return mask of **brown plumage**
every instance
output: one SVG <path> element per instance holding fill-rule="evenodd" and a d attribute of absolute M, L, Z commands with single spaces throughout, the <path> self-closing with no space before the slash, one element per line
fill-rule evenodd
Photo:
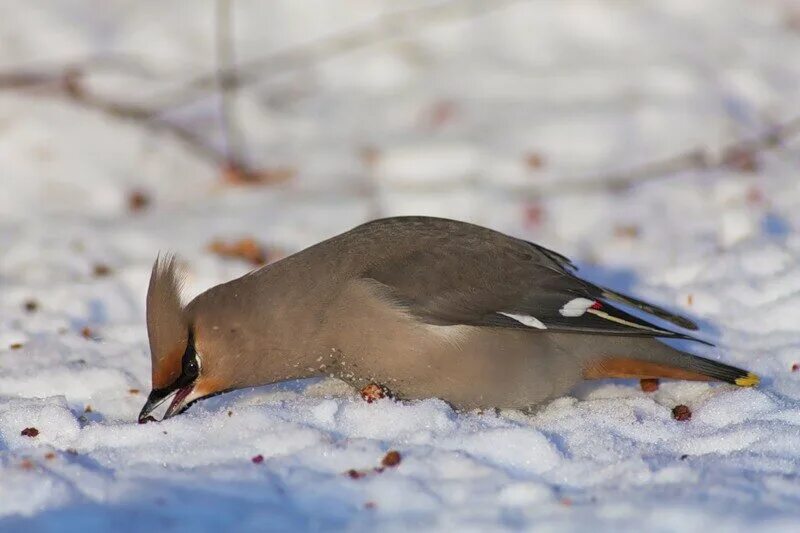
<path fill-rule="evenodd" d="M 173 257 L 155 261 L 147 301 L 147 319 L 153 365 L 153 391 L 140 416 L 145 417 L 159 404 L 174 395 L 166 416 L 173 416 L 198 399 L 227 390 L 320 375 L 332 375 L 360 387 L 372 382 L 383 385 L 401 398 L 441 397 L 458 407 L 525 407 L 565 394 L 581 380 L 609 377 L 665 377 L 724 381 L 745 386 L 757 384 L 756 376 L 737 368 L 681 352 L 656 340 L 660 338 L 695 339 L 686 333 L 665 328 L 621 309 L 623 304 L 686 329 L 696 329 L 694 322 L 654 305 L 587 282 L 574 275 L 576 268 L 567 258 L 546 248 L 472 224 L 428 217 L 398 217 L 370 222 L 232 281 L 208 289 L 183 308 L 180 302 L 180 280 Z"/>
<path fill-rule="evenodd" d="M 176 259 L 172 254 L 157 258 L 153 266 L 147 295 L 146 308 L 148 334 L 153 370 L 152 379 L 154 388 L 162 388 L 173 382 L 180 374 L 180 359 L 186 347 L 189 329 L 189 325 L 186 321 L 181 300 L 182 277 L 178 271 Z"/>

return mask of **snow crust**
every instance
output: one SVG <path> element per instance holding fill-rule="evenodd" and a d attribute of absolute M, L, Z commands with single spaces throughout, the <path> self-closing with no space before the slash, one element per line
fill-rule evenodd
<path fill-rule="evenodd" d="M 0 95 L 0 531 L 432 530 L 437 531 L 797 531 L 800 511 L 800 373 L 791 369 L 800 359 L 800 153 L 796 139 L 759 155 L 755 169 L 719 168 L 688 170 L 625 188 L 597 187 L 607 176 L 700 147 L 713 153 L 730 140 L 758 135 L 796 114 L 800 72 L 797 6 L 784 0 L 681 2 L 509 2 L 471 18 L 458 18 L 281 74 L 241 92 L 239 103 L 250 154 L 257 165 L 291 165 L 298 173 L 288 184 L 257 188 L 222 186 L 220 172 L 173 137 L 56 99 L 13 90 Z M 763 378 L 758 390 L 706 383 L 664 382 L 656 392 L 644 393 L 634 381 L 594 382 L 530 412 L 456 412 L 437 398 L 401 404 L 385 399 L 369 404 L 334 380 L 295 382 L 230 393 L 197 404 L 185 414 L 162 423 L 137 425 L 134 420 L 149 391 L 150 363 L 143 315 L 148 273 L 158 250 L 174 250 L 187 262 L 189 295 L 247 272 L 249 265 L 208 254 L 211 239 L 249 236 L 291 253 L 378 215 L 431 214 L 477 222 L 545 245 L 577 259 L 587 277 L 689 314 L 718 347 L 683 346 L 753 371 Z M 1 68 L 66 61 L 98 53 L 132 54 L 147 68 L 140 73 L 102 69 L 88 77 L 91 88 L 107 96 L 145 100 L 213 67 L 213 2 L 118 1 L 3 2 Z M 395 2 L 235 2 L 241 62 L 339 32 L 398 8 Z M 214 138 L 214 100 L 206 98 L 181 111 L 188 124 Z M 134 189 L 148 192 L 153 203 L 138 214 L 127 211 L 127 197 Z M 401 452 L 400 465 L 374 472 L 388 449 Z M 691 421 L 675 421 L 670 410 L 680 403 L 692 409 Z M 543 196 L 521 192 L 533 186 L 556 191 Z M 111 268 L 107 276 L 94 275 L 98 262 Z M 368 473 L 357 480 L 345 474 L 350 468 Z M 376 162 L 363 162 L 367 149 L 375 150 Z"/>

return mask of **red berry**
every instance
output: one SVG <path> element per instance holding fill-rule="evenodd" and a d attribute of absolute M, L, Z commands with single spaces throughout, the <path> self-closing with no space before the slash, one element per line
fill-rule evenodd
<path fill-rule="evenodd" d="M 690 420 L 692 415 L 691 411 L 688 406 L 680 404 L 674 407 L 672 413 L 674 419 L 680 421 L 686 421 Z"/>
<path fill-rule="evenodd" d="M 400 464 L 401 460 L 401 456 L 399 452 L 395 450 L 390 450 L 384 457 L 381 464 L 386 467 L 394 467 Z"/>
<path fill-rule="evenodd" d="M 657 379 L 647 378 L 649 379 L 641 379 L 640 384 L 641 390 L 645 392 L 653 392 L 659 389 L 659 380 Z"/>
<path fill-rule="evenodd" d="M 24 436 L 32 438 L 36 437 L 39 435 L 39 431 L 37 428 L 33 427 L 29 427 L 27 428 L 26 428 L 21 431 L 21 435 Z"/>

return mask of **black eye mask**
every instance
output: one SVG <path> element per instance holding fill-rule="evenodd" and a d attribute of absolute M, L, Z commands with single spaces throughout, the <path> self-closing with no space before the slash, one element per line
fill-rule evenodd
<path fill-rule="evenodd" d="M 200 364 L 194 344 L 194 337 L 192 329 L 190 328 L 187 340 L 187 345 L 184 353 L 182 357 L 181 368 L 181 374 L 172 384 L 160 389 L 153 389 L 139 415 L 139 422 L 145 420 L 147 416 L 173 393 L 178 390 L 178 395 L 185 395 L 189 393 L 200 372 Z M 186 410 L 185 406 L 181 411 Z"/>
<path fill-rule="evenodd" d="M 194 338 L 192 330 L 190 330 L 186 349 L 182 357 L 182 369 L 181 374 L 174 384 L 178 387 L 183 387 L 191 384 L 196 380 L 199 375 L 200 368 L 196 350 L 194 344 Z"/>

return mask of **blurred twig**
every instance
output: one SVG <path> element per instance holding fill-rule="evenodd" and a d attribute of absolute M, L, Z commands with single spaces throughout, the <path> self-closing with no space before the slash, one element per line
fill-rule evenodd
<path fill-rule="evenodd" d="M 237 89 L 237 83 L 226 83 L 226 77 L 237 80 L 237 71 L 235 61 L 235 49 L 233 39 L 233 19 L 230 0 L 216 0 L 216 40 L 217 82 L 220 100 L 220 115 L 225 146 L 226 162 L 229 172 L 237 171 L 246 177 L 248 173 L 244 150 L 244 137 L 238 127 L 235 105 L 235 93 Z"/>
<path fill-rule="evenodd" d="M 530 0 L 496 0 L 489 2 L 478 0 L 451 0 L 444 2 L 380 15 L 359 27 L 296 46 L 238 65 L 232 64 L 189 80 L 179 89 L 166 91 L 152 98 L 150 105 L 140 107 L 153 117 L 179 107 L 183 107 L 209 95 L 220 88 L 239 88 L 288 71 L 306 67 L 334 56 L 395 38 L 409 31 L 420 31 L 444 22 L 472 17 L 495 11 L 512 4 Z M 28 78 L 21 84 L 29 88 L 36 77 L 38 82 L 60 80 L 65 71 L 92 72 L 97 70 L 118 71 L 145 77 L 155 77 L 158 73 L 147 67 L 145 63 L 130 55 L 117 54 L 93 56 L 62 63 L 42 63 L 33 67 L 8 68 L 0 73 L 0 90 L 10 88 L 22 78 Z"/>
<path fill-rule="evenodd" d="M 67 70 L 77 71 L 95 74 L 101 72 L 123 73 L 129 76 L 150 79 L 155 79 L 164 74 L 148 65 L 142 58 L 130 54 L 120 53 L 103 53 L 90 55 L 70 60 L 50 61 L 45 60 L 31 61 L 19 66 L 6 66 L 0 74 L 0 80 L 8 76 L 14 77 L 21 74 L 29 76 L 54 77 Z"/>
<path fill-rule="evenodd" d="M 445 2 L 384 14 L 355 28 L 310 42 L 298 45 L 242 64 L 238 67 L 211 74 L 202 75 L 190 81 L 182 89 L 153 98 L 159 111 L 187 105 L 205 97 L 219 87 L 242 87 L 291 70 L 296 70 L 331 58 L 341 54 L 396 38 L 409 31 L 417 32 L 447 21 L 478 16 L 526 0 L 495 0 L 488 2 L 481 0 L 452 0 Z"/>
<path fill-rule="evenodd" d="M 731 168 L 740 171 L 752 164 L 750 161 L 756 159 L 761 152 L 779 147 L 784 143 L 800 134 L 800 115 L 783 123 L 771 127 L 761 134 L 749 139 L 740 139 L 724 145 L 718 150 L 712 151 L 700 148 L 688 151 L 666 159 L 647 163 L 631 169 L 580 179 L 564 181 L 547 186 L 525 188 L 525 192 L 543 195 L 593 192 L 599 190 L 623 190 L 631 186 L 676 175 L 680 173 L 695 170 Z M 747 168 L 750 172 L 755 169 Z"/>
<path fill-rule="evenodd" d="M 198 155 L 232 172 L 238 179 L 253 174 L 244 167 L 242 148 L 243 142 L 236 127 L 231 91 L 275 74 L 309 65 L 343 53 L 396 37 L 407 31 L 423 29 L 448 20 L 479 15 L 522 0 L 498 0 L 488 3 L 477 0 L 455 0 L 383 15 L 355 29 L 294 47 L 247 63 L 238 68 L 235 64 L 231 37 L 229 0 L 217 0 L 217 68 L 215 72 L 200 76 L 188 82 L 184 88 L 154 99 L 154 104 L 144 105 L 109 99 L 90 93 L 81 81 L 83 74 L 94 67 L 115 68 L 147 75 L 147 71 L 132 58 L 125 56 L 92 57 L 64 65 L 46 65 L 40 68 L 12 69 L 0 73 L 0 90 L 24 90 L 44 96 L 67 97 L 76 103 L 121 119 L 141 122 L 147 127 L 169 133 L 179 139 Z M 202 99 L 215 90 L 222 92 L 222 111 L 226 142 L 226 150 L 222 153 L 193 131 L 161 118 L 167 112 Z"/>
<path fill-rule="evenodd" d="M 479 15 L 523 0 L 496 0 L 492 2 L 477 0 L 452 0 L 447 2 L 386 14 L 355 29 L 294 47 L 247 63 L 238 68 L 234 65 L 228 25 L 218 25 L 218 64 L 229 58 L 228 64 L 212 73 L 200 76 L 188 82 L 183 89 L 154 99 L 154 104 L 144 105 L 109 99 L 90 92 L 81 81 L 84 73 L 95 67 L 129 70 L 142 74 L 148 72 L 132 58 L 124 56 L 93 57 L 63 65 L 48 65 L 34 69 L 10 69 L 0 73 L 0 90 L 22 90 L 42 96 L 64 97 L 84 107 L 105 113 L 116 118 L 142 123 L 146 127 L 173 135 L 200 157 L 234 172 L 239 177 L 249 174 L 241 169 L 231 169 L 229 165 L 232 161 L 241 164 L 230 148 L 233 143 L 240 143 L 235 137 L 229 91 L 261 80 L 268 76 L 310 65 L 343 53 L 396 37 L 407 31 L 423 29 L 445 21 Z M 192 103 L 219 89 L 223 90 L 223 109 L 227 131 L 228 146 L 225 153 L 221 153 L 209 142 L 193 131 L 161 118 L 166 112 Z M 218 0 L 218 14 L 229 13 L 228 1 Z"/>
<path fill-rule="evenodd" d="M 197 77 L 176 92 L 164 93 L 146 105 L 110 99 L 91 92 L 84 81 L 85 73 L 103 69 L 118 69 L 150 78 L 155 74 L 130 56 L 91 57 L 64 65 L 0 71 L 0 90 L 15 90 L 37 95 L 64 98 L 74 103 L 119 119 L 140 123 L 146 128 L 172 135 L 203 159 L 236 174 L 237 179 L 257 176 L 245 167 L 244 140 L 236 124 L 234 95 L 237 89 L 287 71 L 302 68 L 344 53 L 393 39 L 412 31 L 418 32 L 439 23 L 481 15 L 526 0 L 498 0 L 491 2 L 476 0 L 452 0 L 382 15 L 356 28 L 308 43 L 298 45 L 239 66 L 235 64 L 230 0 L 217 0 L 217 67 L 215 72 Z M 702 148 L 688 151 L 669 158 L 606 174 L 513 187 L 509 191 L 534 196 L 576 194 L 605 190 L 623 189 L 636 184 L 668 177 L 692 170 L 727 167 L 742 170 L 755 162 L 758 153 L 776 147 L 800 133 L 800 116 L 774 127 L 752 139 L 735 141 L 713 152 Z M 203 98 L 216 89 L 220 91 L 225 147 L 221 151 L 201 134 L 165 118 L 165 113 Z M 425 190 L 435 190 L 428 185 Z"/>
<path fill-rule="evenodd" d="M 65 99 L 79 106 L 106 114 L 115 118 L 138 123 L 149 129 L 169 134 L 180 141 L 199 157 L 216 165 L 222 165 L 227 158 L 199 135 L 186 128 L 169 121 L 158 118 L 152 109 L 144 106 L 104 98 L 89 91 L 82 82 L 83 71 L 71 66 L 54 72 L 43 72 L 21 71 L 0 72 L 0 90 L 25 90 L 27 94 L 36 96 Z"/>
<path fill-rule="evenodd" d="M 606 190 L 624 189 L 633 185 L 674 176 L 682 172 L 713 168 L 737 167 L 739 158 L 754 158 L 763 151 L 776 148 L 800 134 L 800 117 L 796 117 L 772 127 L 756 137 L 732 142 L 713 152 L 706 149 L 691 150 L 663 160 L 648 163 L 634 168 L 586 178 L 561 180 L 544 184 L 510 188 L 517 192 L 534 196 L 576 194 Z M 230 162 L 229 154 L 221 153 L 199 135 L 188 129 L 168 121 L 156 118 L 157 114 L 152 109 L 138 105 L 104 99 L 87 91 L 81 82 L 81 71 L 69 68 L 57 73 L 47 73 L 22 71 L 12 72 L 0 72 L 0 90 L 26 90 L 29 94 L 65 98 L 81 106 L 121 119 L 140 123 L 148 128 L 173 135 L 200 157 L 218 166 L 226 165 Z"/>

